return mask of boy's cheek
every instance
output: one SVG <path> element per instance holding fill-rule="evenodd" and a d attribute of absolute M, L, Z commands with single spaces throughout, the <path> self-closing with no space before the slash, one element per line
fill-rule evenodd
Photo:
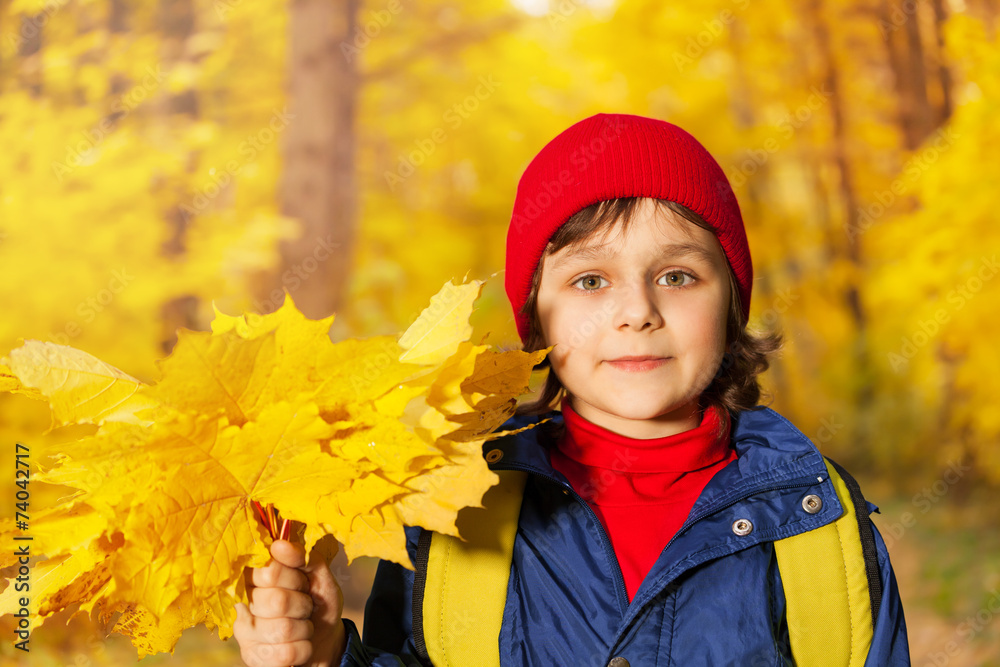
<path fill-rule="evenodd" d="M 567 309 L 560 313 L 553 331 L 553 340 L 568 349 L 577 350 L 584 350 L 595 347 L 602 331 L 608 329 L 610 318 L 606 316 L 602 317 L 603 311 L 596 309 L 577 310 Z"/>
<path fill-rule="evenodd" d="M 720 315 L 717 311 L 707 310 L 683 314 L 673 321 L 674 324 L 684 324 L 675 328 L 686 333 L 686 338 L 694 344 L 708 348 L 724 348 L 726 332 L 726 319 L 725 314 Z"/>

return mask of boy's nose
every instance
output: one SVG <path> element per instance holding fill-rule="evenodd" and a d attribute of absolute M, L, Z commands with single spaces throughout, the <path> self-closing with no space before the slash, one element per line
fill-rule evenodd
<path fill-rule="evenodd" d="M 631 285 L 621 290 L 617 296 L 619 303 L 617 315 L 617 327 L 621 328 L 626 326 L 637 331 L 650 328 L 655 329 L 661 327 L 664 321 L 655 298 L 655 287 L 648 285 Z"/>

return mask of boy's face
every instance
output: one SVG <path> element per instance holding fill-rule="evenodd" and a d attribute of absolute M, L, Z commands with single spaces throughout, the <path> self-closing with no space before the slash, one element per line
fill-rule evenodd
<path fill-rule="evenodd" d="M 662 437 L 694 428 L 699 424 L 698 397 L 710 384 L 723 358 L 730 290 L 726 257 L 714 235 L 667 210 L 658 210 L 650 198 L 642 201 L 624 236 L 618 225 L 606 236 L 600 231 L 577 247 L 567 247 L 544 258 L 537 298 L 537 313 L 546 345 L 555 345 L 548 356 L 553 369 L 570 396 L 570 405 L 586 420 L 634 438 Z M 642 363 L 615 361 L 628 356 L 652 356 L 657 360 Z M 594 249 L 606 253 L 595 257 Z"/>

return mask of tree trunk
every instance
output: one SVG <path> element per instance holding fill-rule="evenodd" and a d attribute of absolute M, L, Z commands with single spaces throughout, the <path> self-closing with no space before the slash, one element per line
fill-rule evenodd
<path fill-rule="evenodd" d="M 933 131 L 933 118 L 934 114 L 929 101 L 927 90 L 927 72 L 920 28 L 920 7 L 922 3 L 914 3 L 915 10 L 912 15 L 908 16 L 905 22 L 907 41 L 907 72 L 911 82 L 910 86 L 912 97 L 915 147 L 919 146 Z"/>
<path fill-rule="evenodd" d="M 185 44 L 196 28 L 196 15 L 193 0 L 160 0 L 159 11 L 159 24 L 164 34 L 164 69 L 170 69 L 186 58 Z M 164 330 L 161 339 L 161 347 L 165 353 L 169 353 L 177 342 L 177 328 L 197 329 L 198 297 L 188 294 L 174 298 L 162 305 L 161 314 Z M 166 223 L 172 233 L 160 248 L 163 255 L 181 261 L 186 251 L 186 234 L 190 221 L 181 207 L 181 202 L 166 212 Z M 199 110 L 196 90 L 189 89 L 169 97 L 166 107 L 160 112 L 165 116 L 180 114 L 189 116 L 192 121 L 197 118 Z"/>
<path fill-rule="evenodd" d="M 943 32 L 943 26 L 947 19 L 947 14 L 942 0 L 932 0 L 934 11 L 934 29 L 938 60 L 938 79 L 941 90 L 941 103 L 937 120 L 937 126 L 943 126 L 950 118 L 954 109 L 954 105 L 952 97 L 952 78 L 945 54 L 945 42 Z"/>
<path fill-rule="evenodd" d="M 899 5 L 898 0 L 883 0 L 879 5 L 880 31 L 883 35 L 888 54 L 888 59 L 893 73 L 898 106 L 897 117 L 906 150 L 915 150 L 933 130 L 933 115 L 927 95 L 927 77 L 919 25 L 919 3 Z M 907 14 L 903 7 L 913 7 L 913 13 Z"/>
<path fill-rule="evenodd" d="M 288 125 L 283 131 L 284 170 L 280 187 L 281 212 L 300 221 L 303 233 L 297 240 L 283 242 L 281 249 L 282 262 L 277 275 L 270 276 L 260 295 L 268 313 L 281 306 L 286 289 L 298 307 L 309 318 L 316 319 L 330 315 L 341 307 L 350 276 L 358 203 L 355 163 L 355 111 L 359 85 L 355 58 L 345 58 L 340 49 L 341 42 L 352 44 L 360 0 L 293 0 L 290 4 Z"/>
<path fill-rule="evenodd" d="M 848 230 L 858 230 L 858 204 L 848 147 L 844 100 L 829 28 L 822 12 L 822 0 L 811 0 L 808 4 L 808 13 L 822 69 L 823 88 L 830 91 L 829 107 L 832 127 L 832 158 L 839 176 L 838 191 L 844 211 L 844 222 Z M 856 278 L 845 287 L 843 296 L 856 331 L 852 353 L 857 381 L 854 389 L 855 423 L 853 443 L 861 453 L 867 450 L 868 430 L 874 387 L 874 375 L 869 358 L 867 322 Z M 846 244 L 846 257 L 855 269 L 855 275 L 862 275 L 863 266 L 860 234 L 851 233 Z"/>
<path fill-rule="evenodd" d="M 20 79 L 22 88 L 29 91 L 34 97 L 40 97 L 43 90 L 42 50 L 43 44 L 42 34 L 46 18 L 44 12 L 30 16 L 24 16 L 21 20 L 20 30 L 15 38 L 18 44 L 17 53 L 17 60 L 20 66 Z"/>
<path fill-rule="evenodd" d="M 735 20 L 730 27 L 730 48 L 733 55 L 734 75 L 731 80 L 731 108 L 734 114 L 737 126 L 744 131 L 748 131 L 757 125 L 754 109 L 759 108 L 749 84 L 754 79 L 746 71 L 744 64 L 747 60 L 744 54 L 747 49 L 752 49 L 751 36 L 741 20 Z M 763 162 L 753 178 L 748 179 L 745 198 L 741 203 L 744 220 L 766 219 L 767 215 L 763 210 L 761 190 L 761 184 L 769 180 L 770 160 Z M 772 361 L 769 373 L 775 394 L 779 399 L 784 396 L 791 396 L 791 388 L 785 363 L 780 356 Z M 758 272 L 754 285 L 754 290 L 758 297 L 766 302 L 774 302 L 775 290 L 770 275 Z M 790 258 L 789 264 L 794 264 L 794 258 Z"/>
<path fill-rule="evenodd" d="M 108 22 L 108 31 L 113 34 L 121 34 L 128 31 L 129 8 L 125 0 L 111 0 L 110 4 Z M 118 71 L 114 71 L 111 75 L 109 86 L 111 97 L 117 97 L 124 93 L 128 87 L 129 80 Z M 124 113 L 118 112 L 111 120 L 115 122 Z"/>

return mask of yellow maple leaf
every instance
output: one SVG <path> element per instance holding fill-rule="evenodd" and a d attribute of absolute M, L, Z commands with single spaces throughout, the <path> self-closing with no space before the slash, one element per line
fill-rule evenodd
<path fill-rule="evenodd" d="M 29 387 L 48 399 L 52 410 L 53 422 L 50 431 L 58 425 L 73 423 L 98 423 L 108 421 L 122 421 L 134 423 L 147 423 L 136 416 L 136 412 L 152 406 L 153 402 L 137 394 L 142 382 L 84 352 L 68 346 L 34 340 L 28 340 L 20 347 L 12 350 L 9 357 L 1 360 L 24 387 Z"/>
<path fill-rule="evenodd" d="M 105 620 L 120 612 L 113 630 L 129 635 L 140 656 L 171 650 L 184 628 L 203 623 L 225 638 L 232 634 L 235 601 L 246 601 L 243 571 L 269 562 L 269 535 L 252 510 L 252 502 L 275 505 L 283 518 L 297 521 L 297 540 L 331 557 L 341 543 L 350 561 L 361 555 L 390 559 L 411 569 L 402 526 L 420 525 L 454 536 L 456 513 L 465 506 L 480 506 L 484 492 L 499 480 L 482 457 L 483 442 L 511 413 L 517 396 L 527 391 L 531 369 L 546 353 L 499 352 L 469 342 L 472 305 L 482 289 L 481 280 L 459 285 L 448 282 L 404 334 L 333 343 L 328 336 L 333 316 L 317 321 L 305 319 L 286 292 L 286 301 L 274 314 L 231 316 L 216 311 L 211 333 L 181 330 L 172 353 L 157 363 L 163 378 L 150 386 L 74 348 L 32 341 L 10 352 L 4 389 L 40 394 L 49 403 L 58 424 L 91 423 L 99 426 L 94 434 L 44 450 L 54 462 L 34 479 L 75 489 L 59 507 L 31 518 L 38 564 L 46 584 L 34 591 L 38 622 L 74 603 Z M 0 527 L 5 538 L 18 531 L 10 521 Z M 14 566 L 0 556 L 0 568 Z M 9 586 L 0 599 L 13 594 Z"/>
<path fill-rule="evenodd" d="M 474 302 L 480 295 L 484 281 L 474 281 L 457 285 L 449 281 L 431 300 L 430 304 L 399 339 L 399 344 L 405 351 L 400 357 L 401 361 L 411 363 L 428 364 L 439 363 L 452 355 L 460 342 L 468 339 L 473 331 L 468 319 Z"/>
<path fill-rule="evenodd" d="M 46 400 L 44 395 L 36 389 L 28 387 L 24 387 L 19 379 L 4 362 L 4 360 L 0 360 L 0 393 L 16 393 L 26 395 L 37 400 Z"/>

